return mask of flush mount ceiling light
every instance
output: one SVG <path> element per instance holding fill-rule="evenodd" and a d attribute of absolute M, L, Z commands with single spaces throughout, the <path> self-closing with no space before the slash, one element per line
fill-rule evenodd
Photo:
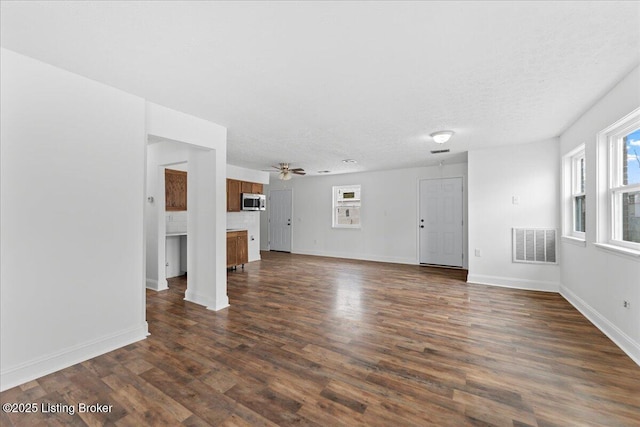
<path fill-rule="evenodd" d="M 451 137 L 454 133 L 453 131 L 439 131 L 431 134 L 429 135 L 433 138 L 434 142 L 441 144 L 447 142 Z"/>

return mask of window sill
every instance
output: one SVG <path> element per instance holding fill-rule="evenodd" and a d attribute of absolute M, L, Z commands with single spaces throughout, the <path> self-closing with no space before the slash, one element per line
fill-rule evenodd
<path fill-rule="evenodd" d="M 578 246 L 582 247 L 586 247 L 586 240 L 578 238 L 571 236 L 562 236 L 562 241 L 565 243 L 569 243 Z"/>
<path fill-rule="evenodd" d="M 599 249 L 610 252 L 616 254 L 634 258 L 635 259 L 640 258 L 640 251 L 632 249 L 614 245 L 601 243 L 594 243 L 594 246 Z"/>

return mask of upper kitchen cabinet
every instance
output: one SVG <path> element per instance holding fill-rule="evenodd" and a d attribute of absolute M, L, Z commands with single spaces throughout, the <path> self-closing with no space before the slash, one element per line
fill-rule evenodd
<path fill-rule="evenodd" d="M 249 194 L 253 193 L 252 188 L 252 183 L 250 182 L 241 181 L 241 193 L 249 193 Z"/>
<path fill-rule="evenodd" d="M 187 172 L 183 171 L 169 169 L 165 169 L 165 199 L 166 211 L 187 211 Z"/>
<path fill-rule="evenodd" d="M 263 184 L 255 183 L 251 183 L 252 187 L 251 193 L 256 194 L 263 194 Z"/>
<path fill-rule="evenodd" d="M 227 212 L 238 212 L 242 210 L 241 203 L 242 197 L 242 193 L 257 194 L 263 194 L 263 184 L 231 179 L 227 179 Z"/>
<path fill-rule="evenodd" d="M 227 212 L 239 212 L 241 209 L 241 181 L 231 179 L 227 179 Z"/>

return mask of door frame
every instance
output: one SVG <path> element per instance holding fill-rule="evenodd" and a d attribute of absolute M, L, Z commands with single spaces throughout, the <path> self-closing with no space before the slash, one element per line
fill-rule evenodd
<path fill-rule="evenodd" d="M 468 191 L 467 176 L 463 174 L 459 175 L 444 176 L 430 177 L 421 177 L 416 180 L 416 251 L 416 264 L 434 267 L 458 269 L 463 269 L 468 270 L 469 266 L 468 231 Z M 420 209 L 421 205 L 420 200 L 421 196 L 420 185 L 420 181 L 449 179 L 452 178 L 462 178 L 462 215 L 463 219 L 462 236 L 462 243 L 463 263 L 462 267 L 456 267 L 440 266 L 428 264 L 420 264 L 421 254 L 419 221 L 420 219 Z"/>

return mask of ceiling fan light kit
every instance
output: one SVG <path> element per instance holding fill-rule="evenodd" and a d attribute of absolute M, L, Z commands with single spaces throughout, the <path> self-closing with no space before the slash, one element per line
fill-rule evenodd
<path fill-rule="evenodd" d="M 291 178 L 291 173 L 288 171 L 281 171 L 279 174 L 279 179 L 284 180 L 290 180 Z"/>
<path fill-rule="evenodd" d="M 441 144 L 445 143 L 446 142 L 454 135 L 454 131 L 445 130 L 443 131 L 438 131 L 431 134 L 430 135 L 436 143 Z"/>
<path fill-rule="evenodd" d="M 289 163 L 279 163 L 279 167 L 273 166 L 272 167 L 280 171 L 278 177 L 280 180 L 290 180 L 293 174 L 302 175 L 307 175 L 303 168 L 297 168 L 289 169 Z"/>

